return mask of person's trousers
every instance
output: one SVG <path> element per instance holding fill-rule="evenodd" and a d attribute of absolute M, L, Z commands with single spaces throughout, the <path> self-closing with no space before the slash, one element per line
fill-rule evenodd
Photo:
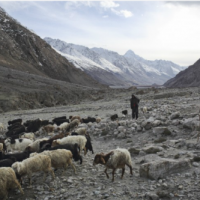
<path fill-rule="evenodd" d="M 132 119 L 136 118 L 137 120 L 138 116 L 138 107 L 137 107 L 133 109 L 132 110 Z"/>

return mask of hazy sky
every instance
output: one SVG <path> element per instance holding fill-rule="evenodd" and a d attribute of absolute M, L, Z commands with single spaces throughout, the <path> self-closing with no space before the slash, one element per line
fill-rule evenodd
<path fill-rule="evenodd" d="M 200 58 L 200 2 L 182 1 L 183 2 L 167 1 L 78 1 L 0 1 L 0 6 L 6 10 L 6 12 L 22 24 L 33 31 L 42 38 L 49 37 L 62 40 L 68 43 L 72 43 L 82 45 L 89 47 L 100 47 L 117 52 L 122 56 L 127 50 L 132 50 L 138 55 L 146 59 L 153 60 L 158 59 L 169 60 L 183 66 L 190 66 Z"/>

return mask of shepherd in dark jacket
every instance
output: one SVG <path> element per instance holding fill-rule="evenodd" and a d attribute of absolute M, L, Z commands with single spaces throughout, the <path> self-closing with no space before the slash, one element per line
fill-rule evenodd
<path fill-rule="evenodd" d="M 138 111 L 139 103 L 140 99 L 139 99 L 133 94 L 132 93 L 132 98 L 130 100 L 130 104 L 132 111 L 132 119 L 136 118 L 137 120 L 138 116 Z"/>

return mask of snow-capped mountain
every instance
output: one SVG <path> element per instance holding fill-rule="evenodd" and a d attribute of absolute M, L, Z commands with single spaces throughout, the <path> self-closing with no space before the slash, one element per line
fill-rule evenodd
<path fill-rule="evenodd" d="M 64 56 L 78 68 L 84 71 L 100 82 L 109 85 L 133 85 L 137 84 L 141 85 L 162 84 L 168 80 L 173 77 L 184 68 L 175 64 L 170 61 L 158 60 L 152 61 L 146 60 L 139 56 L 134 53 L 133 51 L 129 50 L 123 55 L 119 55 L 118 53 L 101 48 L 90 48 L 79 45 L 71 44 L 57 39 L 47 38 L 47 37 L 43 39 L 53 47 L 59 53 Z"/>

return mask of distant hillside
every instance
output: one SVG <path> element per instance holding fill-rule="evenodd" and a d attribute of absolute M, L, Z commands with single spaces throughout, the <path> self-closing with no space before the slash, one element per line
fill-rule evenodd
<path fill-rule="evenodd" d="M 14 19 L 7 14 L 3 9 L 0 9 L 0 65 L 6 67 L 22 71 L 31 73 L 42 76 L 78 84 L 90 86 L 100 86 L 100 84 L 84 72 L 77 68 L 64 57 L 59 54 L 48 44 L 42 39 L 34 33 L 24 27 Z"/>
<path fill-rule="evenodd" d="M 200 86 L 200 59 L 192 65 L 188 67 L 188 68 L 183 71 L 182 71 L 179 73 L 173 78 L 167 81 L 164 85 L 164 86 L 169 87 L 187 87 Z"/>

